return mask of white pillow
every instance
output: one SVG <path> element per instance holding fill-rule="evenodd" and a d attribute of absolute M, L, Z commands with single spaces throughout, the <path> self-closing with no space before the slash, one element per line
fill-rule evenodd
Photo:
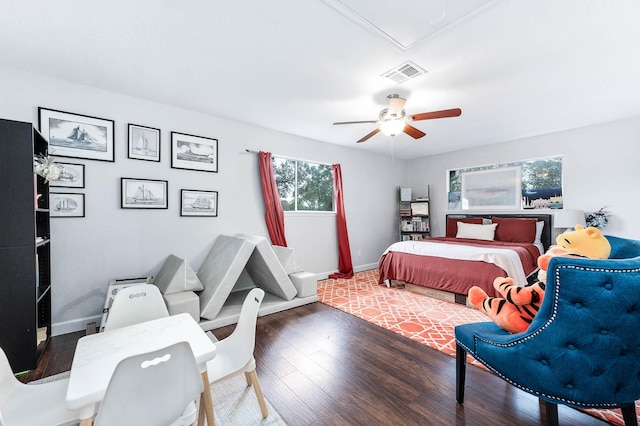
<path fill-rule="evenodd" d="M 542 221 L 537 221 L 536 224 L 536 231 L 535 238 L 533 244 L 541 244 L 541 236 L 544 226 L 544 222 Z"/>
<path fill-rule="evenodd" d="M 464 223 L 465 222 L 457 222 L 458 229 L 457 233 L 456 238 L 465 238 L 485 240 L 494 240 L 495 230 L 498 224 L 489 224 L 485 225 Z"/>

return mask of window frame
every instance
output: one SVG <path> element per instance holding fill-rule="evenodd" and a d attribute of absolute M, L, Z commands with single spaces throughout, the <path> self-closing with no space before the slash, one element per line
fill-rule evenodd
<path fill-rule="evenodd" d="M 564 154 L 557 154 L 548 156 L 532 158 L 513 162 L 488 164 L 477 166 L 452 168 L 446 170 L 446 184 L 448 200 L 447 211 L 459 211 L 463 210 L 460 197 L 461 193 L 461 189 L 457 192 L 451 189 L 458 189 L 452 187 L 453 184 L 451 179 L 453 174 L 457 174 L 457 181 L 456 185 L 460 185 L 462 180 L 461 175 L 466 172 L 475 172 L 515 167 L 522 167 L 521 180 L 521 191 L 528 189 L 531 182 L 525 178 L 525 169 L 531 167 L 533 163 L 551 161 L 556 161 L 559 165 L 560 183 L 559 190 L 561 200 L 564 194 Z M 522 207 L 513 210 L 524 210 L 542 207 Z M 553 209 L 564 208 L 561 206 L 554 206 L 552 207 L 543 207 Z M 549 189 L 553 189 L 557 187 L 549 187 Z M 527 198 L 527 202 L 531 201 Z"/>
<path fill-rule="evenodd" d="M 299 162 L 313 164 L 311 165 L 325 166 L 331 168 L 331 164 L 322 162 L 277 155 L 272 155 L 272 164 L 274 168 L 274 179 L 276 182 L 276 186 L 278 186 L 276 172 L 275 162 L 279 160 L 291 161 L 294 162 L 294 189 L 293 200 L 294 210 L 285 210 L 283 207 L 284 214 L 288 216 L 320 216 L 335 215 L 336 213 L 335 191 L 333 179 L 333 175 L 331 182 L 331 200 L 332 210 L 299 210 L 298 207 L 298 164 Z M 332 176 L 334 171 L 330 170 Z M 278 187 L 279 196 L 281 196 L 280 192 Z"/>

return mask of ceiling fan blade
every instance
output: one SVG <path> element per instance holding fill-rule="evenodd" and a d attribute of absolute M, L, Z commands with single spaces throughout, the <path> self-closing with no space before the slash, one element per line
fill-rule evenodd
<path fill-rule="evenodd" d="M 413 121 L 417 121 L 422 120 L 443 118 L 452 117 L 456 117 L 461 115 L 461 109 L 457 108 L 453 109 L 421 113 L 412 115 Z"/>
<path fill-rule="evenodd" d="M 380 129 L 378 127 L 371 132 L 356 142 L 359 143 L 364 142 L 379 132 L 380 132 Z"/>
<path fill-rule="evenodd" d="M 376 123 L 379 121 L 377 120 L 367 120 L 365 121 L 356 121 L 338 122 L 334 122 L 333 125 L 352 124 L 357 124 L 372 123 Z"/>
<path fill-rule="evenodd" d="M 404 126 L 403 132 L 414 138 L 414 139 L 418 139 L 426 135 L 424 132 L 408 124 Z"/>

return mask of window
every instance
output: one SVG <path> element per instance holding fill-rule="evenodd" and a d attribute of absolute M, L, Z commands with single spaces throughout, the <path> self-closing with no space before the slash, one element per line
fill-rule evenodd
<path fill-rule="evenodd" d="M 461 206 L 461 189 L 462 175 L 466 173 L 512 167 L 521 167 L 522 208 L 562 208 L 562 156 L 555 156 L 543 158 L 533 159 L 510 163 L 456 169 L 448 171 L 448 184 L 449 210 L 459 210 Z"/>
<path fill-rule="evenodd" d="M 333 182 L 331 166 L 298 160 L 279 158 L 273 157 L 273 165 L 276 182 L 284 211 L 319 211 L 330 212 L 334 211 L 333 204 Z"/>

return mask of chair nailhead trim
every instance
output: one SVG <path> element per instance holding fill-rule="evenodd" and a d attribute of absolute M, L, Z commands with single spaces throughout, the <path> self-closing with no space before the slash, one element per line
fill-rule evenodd
<path fill-rule="evenodd" d="M 510 347 L 519 344 L 536 336 L 553 322 L 557 315 L 558 299 L 558 295 L 560 287 L 560 270 L 565 269 L 573 269 L 590 272 L 622 273 L 623 274 L 640 272 L 640 268 L 626 269 L 590 268 L 573 265 L 561 265 L 556 268 L 555 277 L 557 290 L 554 294 L 552 313 L 548 321 L 534 332 L 508 343 L 497 343 L 482 337 L 474 335 L 474 346 L 477 339 L 497 347 Z M 557 397 L 540 392 L 521 385 L 513 381 L 496 370 L 482 359 L 475 356 L 475 352 L 471 350 L 465 345 L 456 339 L 456 343 L 460 346 L 475 359 L 483 365 L 489 370 L 510 384 L 531 394 L 544 397 L 551 400 L 565 404 L 588 408 L 619 408 L 618 404 L 609 403 L 589 404 Z"/>

